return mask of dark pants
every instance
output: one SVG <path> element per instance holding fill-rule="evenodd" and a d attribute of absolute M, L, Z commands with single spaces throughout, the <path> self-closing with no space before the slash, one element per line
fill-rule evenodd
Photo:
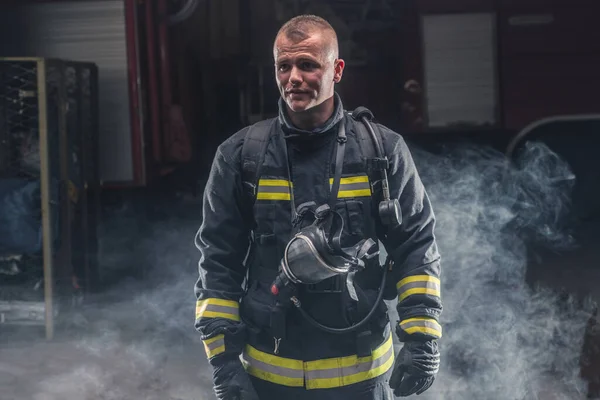
<path fill-rule="evenodd" d="M 325 389 L 312 389 L 308 390 L 304 388 L 290 387 L 276 384 L 256 378 L 251 377 L 255 389 L 259 396 L 260 400 L 393 400 L 394 396 L 388 384 L 389 373 L 378 378 L 363 382 L 337 388 Z"/>

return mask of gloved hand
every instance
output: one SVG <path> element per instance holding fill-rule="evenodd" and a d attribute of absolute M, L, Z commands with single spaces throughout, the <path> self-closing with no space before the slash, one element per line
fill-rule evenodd
<path fill-rule="evenodd" d="M 216 397 L 220 400 L 260 400 L 252 385 L 251 381 L 240 360 L 237 356 L 228 355 L 218 362 L 213 362 L 213 378 L 214 390 Z"/>
<path fill-rule="evenodd" d="M 418 395 L 427 390 L 433 383 L 436 375 L 439 369 L 440 361 L 440 354 L 438 348 L 437 341 L 412 341 L 406 342 L 396 358 L 392 374 L 390 378 L 389 385 L 394 391 L 395 396 L 400 397 L 406 397 L 416 393 Z"/>

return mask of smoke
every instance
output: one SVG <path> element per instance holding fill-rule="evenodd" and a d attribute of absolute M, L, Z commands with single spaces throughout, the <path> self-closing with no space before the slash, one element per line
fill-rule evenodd
<path fill-rule="evenodd" d="M 561 297 L 547 289 L 530 287 L 525 283 L 530 244 L 549 250 L 572 248 L 575 244 L 568 230 L 570 195 L 574 177 L 567 164 L 544 146 L 529 145 L 515 164 L 509 164 L 503 155 L 488 148 L 463 146 L 433 154 L 412 146 L 414 157 L 433 204 L 438 219 L 436 231 L 443 263 L 443 317 L 444 337 L 440 342 L 443 359 L 440 373 L 433 387 L 418 398 L 426 400 L 451 399 L 576 399 L 585 397 L 578 366 L 585 323 L 589 315 L 574 299 Z M 78 315 L 67 323 L 77 329 L 58 333 L 58 339 L 52 342 L 13 339 L 0 347 L 0 398 L 8 400 L 123 400 L 127 399 L 170 400 L 213 399 L 211 375 L 198 335 L 193 328 L 194 303 L 193 285 L 197 277 L 198 254 L 193 244 L 193 237 L 200 223 L 200 204 L 174 201 L 161 206 L 165 216 L 159 221 L 150 221 L 144 211 L 130 205 L 113 211 L 104 218 L 101 230 L 102 269 L 104 282 L 112 282 L 129 271 L 130 278 L 120 280 L 109 290 L 89 300 Z"/>
<path fill-rule="evenodd" d="M 91 298 L 70 318 L 57 324 L 56 338 L 49 342 L 41 338 L 21 338 L 22 330 L 11 336 L 2 335 L 0 350 L 0 399 L 5 400 L 127 400 L 131 399 L 164 400 L 212 399 L 212 377 L 199 336 L 193 328 L 195 302 L 193 286 L 197 276 L 198 253 L 192 242 L 199 225 L 200 204 L 178 201 L 166 209 L 161 221 L 149 221 L 146 211 L 130 204 L 106 214 L 100 230 L 101 265 L 104 281 L 112 285 L 108 289 Z M 118 276 L 130 276 L 119 280 Z"/>
<path fill-rule="evenodd" d="M 513 165 L 500 153 L 485 147 L 459 146 L 436 155 L 413 148 L 413 155 L 434 207 L 438 221 L 436 230 L 442 261 L 442 295 L 444 306 L 442 321 L 444 336 L 440 342 L 443 360 L 440 373 L 433 387 L 420 397 L 424 399 L 501 399 L 506 400 L 537 399 L 572 399 L 585 398 L 585 388 L 579 377 L 579 360 L 586 321 L 589 315 L 574 298 L 562 297 L 546 288 L 532 289 L 526 282 L 526 266 L 530 258 L 528 248 L 535 246 L 549 251 L 571 249 L 576 245 L 568 229 L 571 192 L 575 178 L 568 165 L 541 143 L 529 144 Z"/>

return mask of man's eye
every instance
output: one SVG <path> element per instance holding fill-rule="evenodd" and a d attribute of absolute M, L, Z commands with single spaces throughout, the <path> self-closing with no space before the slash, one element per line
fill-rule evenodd
<path fill-rule="evenodd" d="M 285 71 L 289 68 L 288 65 L 284 64 L 278 66 L 278 71 L 284 72 Z"/>
<path fill-rule="evenodd" d="M 305 62 L 301 64 L 301 67 L 306 70 L 314 69 L 316 67 L 314 63 L 309 62 Z"/>

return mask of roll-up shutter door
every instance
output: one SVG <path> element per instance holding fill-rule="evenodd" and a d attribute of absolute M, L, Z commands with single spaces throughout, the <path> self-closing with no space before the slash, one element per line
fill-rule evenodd
<path fill-rule="evenodd" d="M 133 168 L 128 81 L 124 4 L 123 0 L 109 0 L 105 1 L 72 1 L 45 3 L 33 3 L 26 6 L 28 21 L 28 45 L 30 55 L 94 62 L 99 66 L 99 126 L 100 178 L 106 182 L 127 182 L 134 179 Z"/>
<path fill-rule="evenodd" d="M 488 13 L 473 14 L 425 15 L 422 20 L 426 105 L 428 126 L 434 128 L 461 125 L 473 126 L 492 125 L 496 120 L 496 104 L 495 28 L 494 14 Z"/>

